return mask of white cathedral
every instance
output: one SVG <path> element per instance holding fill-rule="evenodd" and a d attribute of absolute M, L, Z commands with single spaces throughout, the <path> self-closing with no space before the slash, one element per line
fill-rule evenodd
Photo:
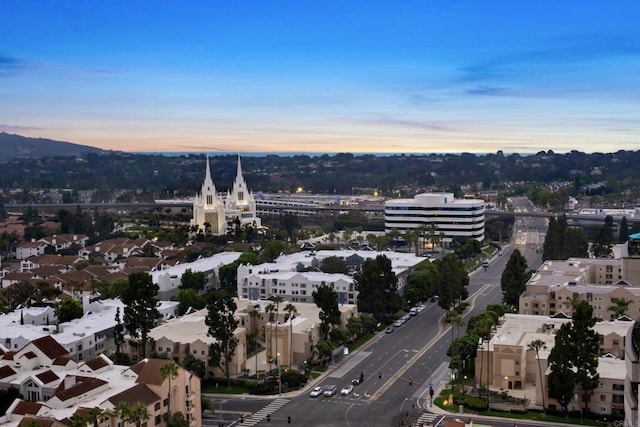
<path fill-rule="evenodd" d="M 211 177 L 209 158 L 207 158 L 205 177 L 200 193 L 196 195 L 193 204 L 193 218 L 190 224 L 205 232 L 208 224 L 208 231 L 215 235 L 226 235 L 229 227 L 238 220 L 241 226 L 249 225 L 255 228 L 261 228 L 261 220 L 256 215 L 256 203 L 253 193 L 248 189 L 242 173 L 240 158 L 238 156 L 237 174 L 232 189 L 225 194 L 218 194 L 214 183 Z"/>

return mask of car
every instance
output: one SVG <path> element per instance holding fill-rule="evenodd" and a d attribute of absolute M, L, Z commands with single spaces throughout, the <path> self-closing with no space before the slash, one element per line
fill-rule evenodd
<path fill-rule="evenodd" d="M 394 328 L 390 326 L 391 327 L 387 327 L 385 331 L 388 335 L 389 334 L 394 332 Z"/>
<path fill-rule="evenodd" d="M 417 307 L 418 312 L 422 312 L 426 307 L 426 306 L 422 304 L 418 306 Z"/>
<path fill-rule="evenodd" d="M 394 322 L 393 326 L 398 327 L 402 326 L 404 322 L 403 320 L 399 319 Z"/>
<path fill-rule="evenodd" d="M 407 315 L 402 316 L 400 320 L 403 320 L 401 321 L 406 322 L 411 319 L 411 316 L 409 314 L 405 314 Z"/>
<path fill-rule="evenodd" d="M 349 385 L 345 385 L 341 390 L 341 395 L 348 395 L 352 392 L 354 387 L 352 384 L 347 384 Z"/>
<path fill-rule="evenodd" d="M 316 397 L 320 396 L 323 392 L 323 388 L 319 386 L 315 386 L 317 387 L 314 387 L 310 394 L 311 397 Z"/>
<path fill-rule="evenodd" d="M 431 297 L 430 301 L 433 302 L 437 302 L 439 298 L 439 296 L 435 295 Z"/>
<path fill-rule="evenodd" d="M 410 310 L 409 314 L 412 316 L 416 316 L 419 312 L 418 307 L 412 307 Z"/>
<path fill-rule="evenodd" d="M 352 379 L 351 384 L 354 385 L 359 385 L 361 382 L 360 378 L 356 377 L 357 378 Z"/>
<path fill-rule="evenodd" d="M 336 386 L 334 385 L 328 385 L 324 390 L 323 395 L 327 397 L 329 397 L 333 396 L 336 392 Z"/>

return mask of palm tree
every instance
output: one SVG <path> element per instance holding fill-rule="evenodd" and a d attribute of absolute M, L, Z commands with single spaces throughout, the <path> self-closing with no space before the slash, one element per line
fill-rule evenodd
<path fill-rule="evenodd" d="M 450 318 L 450 322 L 452 326 L 452 343 L 453 341 L 453 329 L 455 326 L 457 332 L 456 337 L 459 338 L 460 330 L 461 327 L 465 326 L 466 323 L 461 315 L 460 315 L 455 309 L 450 311 L 451 315 Z"/>
<path fill-rule="evenodd" d="M 254 348 L 257 353 L 257 343 L 258 335 L 257 318 L 259 317 L 259 313 L 254 307 L 249 313 L 249 315 L 252 321 L 252 327 L 253 333 L 252 335 L 254 339 Z M 255 360 L 255 373 L 257 379 L 258 371 L 258 358 L 256 353 Z"/>
<path fill-rule="evenodd" d="M 278 349 L 278 329 L 277 329 L 279 310 L 279 306 L 283 301 L 284 303 L 284 299 L 285 298 L 280 295 L 274 295 L 271 299 L 275 304 L 276 318 L 275 316 L 276 329 L 275 352 L 277 359 L 276 358 L 277 361 L 276 368 L 279 368 L 280 364 Z"/>
<path fill-rule="evenodd" d="M 289 303 L 284 307 L 284 311 L 288 313 L 289 317 L 290 331 L 290 356 L 289 363 L 290 369 L 293 365 L 293 340 L 292 319 L 292 313 L 297 312 L 295 305 Z"/>
<path fill-rule="evenodd" d="M 86 427 L 87 425 L 87 421 L 88 421 L 86 417 L 77 412 L 76 411 L 68 420 L 68 426 L 71 427 Z"/>
<path fill-rule="evenodd" d="M 546 415 L 546 406 L 545 397 L 544 380 L 542 374 L 539 353 L 540 350 L 544 350 L 547 348 L 544 342 L 540 339 L 537 339 L 530 342 L 527 347 L 528 350 L 532 350 L 536 352 L 536 358 L 538 366 L 539 376 L 540 385 L 541 385 L 543 409 L 543 416 Z"/>
<path fill-rule="evenodd" d="M 268 348 L 270 353 L 269 362 L 269 376 L 271 373 L 272 368 L 273 352 L 272 348 L 273 340 L 273 314 L 277 308 L 274 304 L 270 303 L 265 307 L 265 311 L 269 314 L 270 332 L 269 337 L 269 343 Z"/>
<path fill-rule="evenodd" d="M 99 423 L 99 421 L 103 416 L 105 412 L 102 408 L 98 407 L 93 407 L 88 410 L 87 414 L 87 418 L 91 421 L 93 422 L 94 427 L 98 427 Z"/>
<path fill-rule="evenodd" d="M 633 301 L 632 300 L 628 300 L 624 298 L 612 298 L 613 305 L 607 308 L 607 310 L 612 312 L 616 319 L 626 314 L 627 311 L 630 305 Z"/>
<path fill-rule="evenodd" d="M 142 422 L 148 420 L 150 416 L 149 412 L 147 408 L 143 403 L 137 402 L 134 406 L 130 408 L 129 417 L 129 421 L 135 423 L 137 427 L 141 426 Z"/>
<path fill-rule="evenodd" d="M 121 421 L 126 421 L 129 417 L 131 410 L 131 408 L 126 401 L 122 401 L 118 403 L 117 403 L 113 410 L 113 415 Z"/>
<path fill-rule="evenodd" d="M 160 374 L 164 381 L 167 377 L 169 380 L 168 405 L 168 412 L 167 412 L 170 417 L 171 413 L 171 380 L 177 378 L 179 370 L 178 371 L 178 366 L 174 361 L 169 361 L 161 366 L 160 370 Z"/>

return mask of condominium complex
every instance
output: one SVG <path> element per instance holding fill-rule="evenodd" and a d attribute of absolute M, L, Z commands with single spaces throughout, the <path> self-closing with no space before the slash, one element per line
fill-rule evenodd
<path fill-rule="evenodd" d="M 424 193 L 416 195 L 413 199 L 394 199 L 385 201 L 385 228 L 388 233 L 394 229 L 401 231 L 421 230 L 425 233 L 434 232 L 442 236 L 441 244 L 445 246 L 449 245 L 455 237 L 473 238 L 480 241 L 484 239 L 485 208 L 483 199 L 455 199 L 453 193 Z"/>
<path fill-rule="evenodd" d="M 375 258 L 379 255 L 383 255 L 391 260 L 392 269 L 398 279 L 398 291 L 402 292 L 410 274 L 420 262 L 426 262 L 425 258 L 413 254 L 388 251 L 383 252 L 360 250 L 320 250 L 322 251 L 302 252 L 280 256 L 275 262 L 256 265 L 242 265 L 237 268 L 237 292 L 239 297 L 254 300 L 266 299 L 274 295 L 279 295 L 293 302 L 313 302 L 312 294 L 319 286 L 330 286 L 337 292 L 339 304 L 356 304 L 358 294 L 352 277 L 348 274 L 330 274 L 319 271 L 319 267 L 323 259 L 331 257 L 337 257 L 343 260 L 353 272 L 366 260 Z"/>

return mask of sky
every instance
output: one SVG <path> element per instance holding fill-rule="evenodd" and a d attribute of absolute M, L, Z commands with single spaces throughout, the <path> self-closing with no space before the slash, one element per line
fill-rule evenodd
<path fill-rule="evenodd" d="M 596 152 L 640 149 L 640 3 L 636 0 L 609 2 L 586 0 L 577 1 L 365 0 L 282 0 L 184 1 L 2 0 L 0 19 L 0 131 L 33 137 L 48 138 L 114 150 L 142 152 L 407 153 L 534 153 L 542 150 Z"/>

